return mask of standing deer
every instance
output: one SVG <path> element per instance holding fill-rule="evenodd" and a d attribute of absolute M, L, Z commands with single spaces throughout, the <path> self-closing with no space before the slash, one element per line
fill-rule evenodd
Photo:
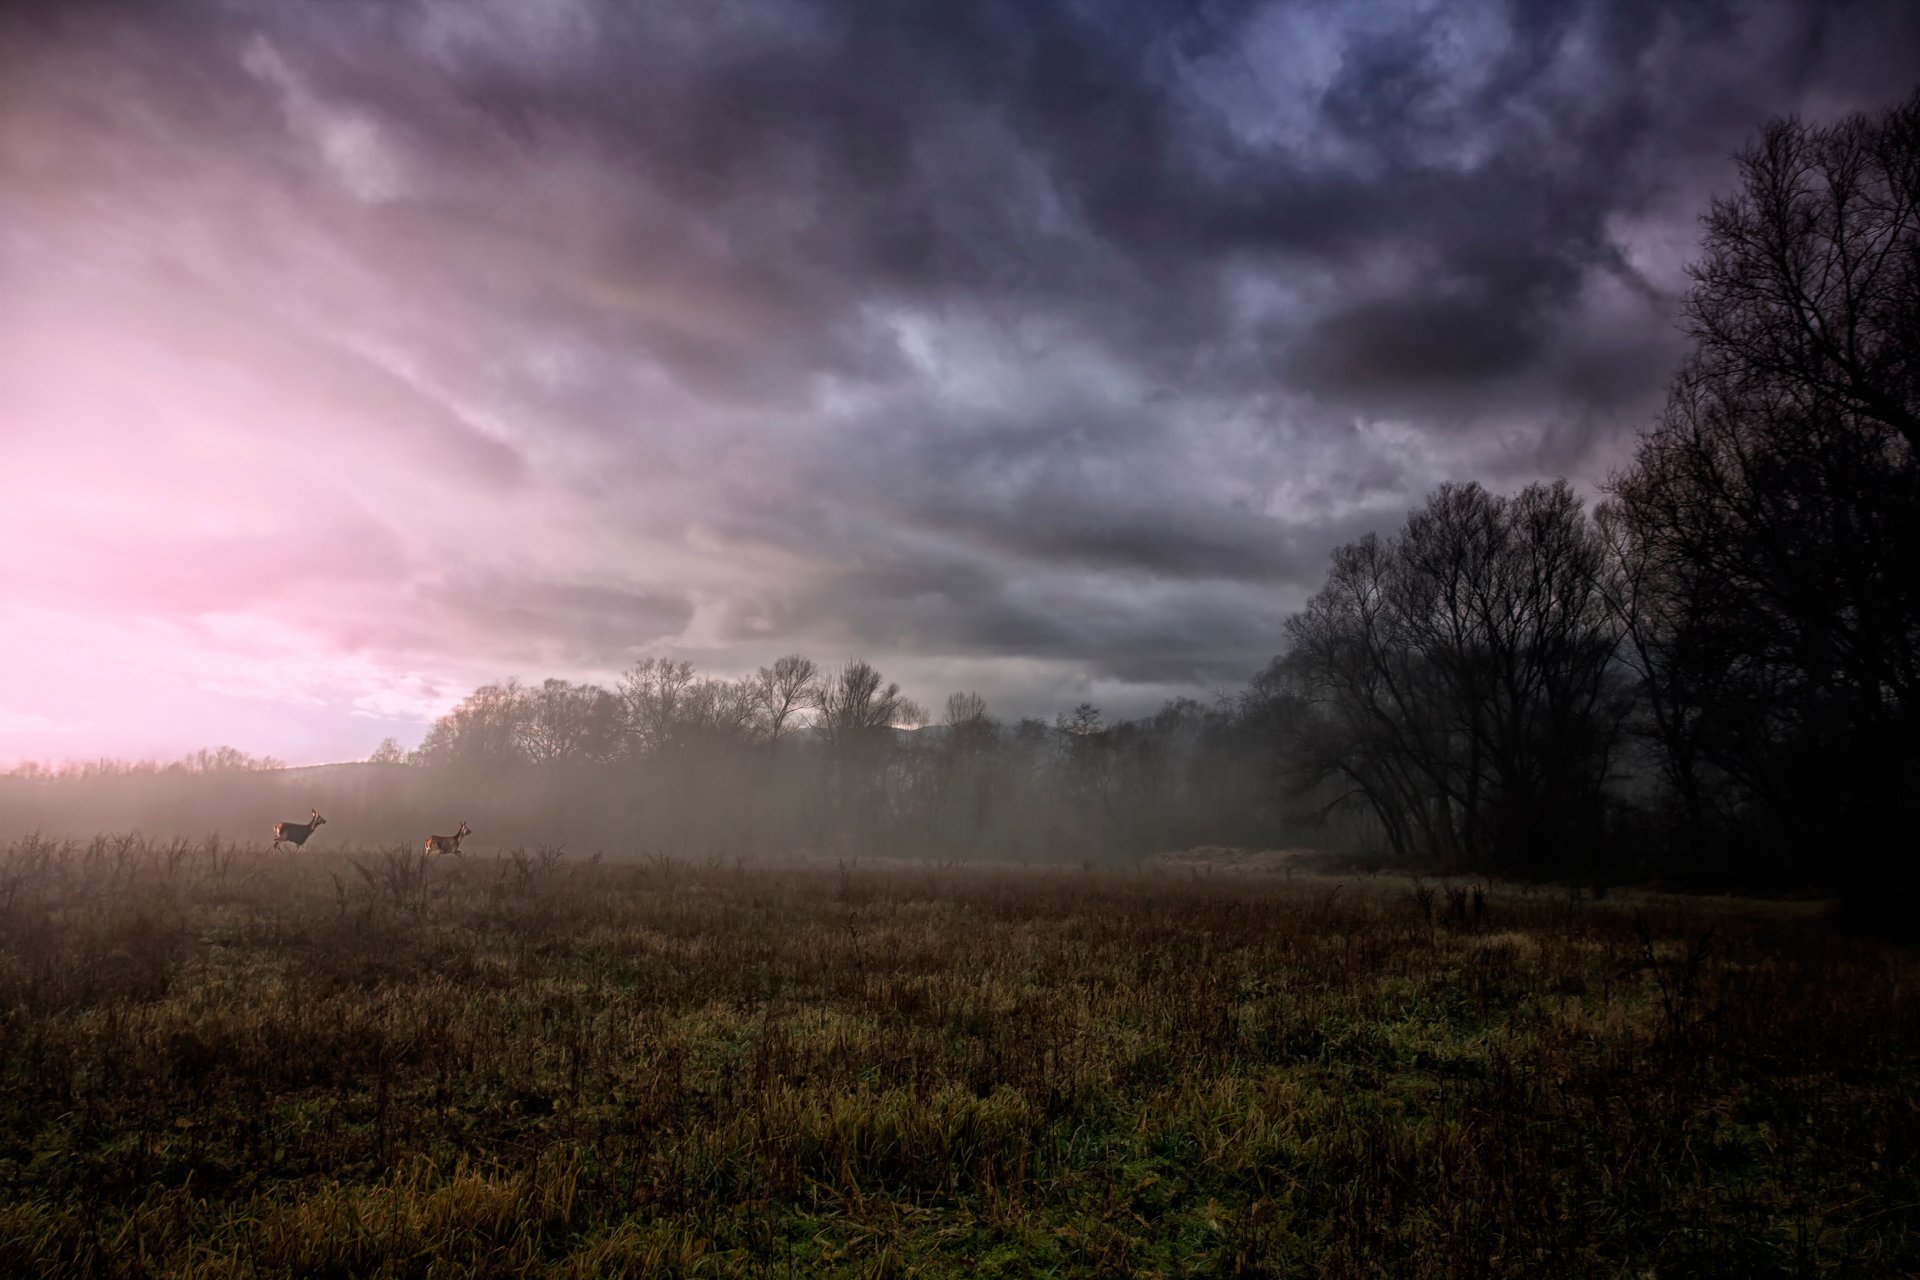
<path fill-rule="evenodd" d="M 326 821 L 315 809 L 310 814 L 310 819 L 307 823 L 277 822 L 273 829 L 273 850 L 278 852 L 283 841 L 290 842 L 297 848 L 302 847 L 320 825 L 324 825 Z"/>
<path fill-rule="evenodd" d="M 464 819 L 459 825 L 457 831 L 452 836 L 430 835 L 425 839 L 423 855 L 440 855 L 451 854 L 462 857 L 460 845 L 465 836 L 472 833 Z"/>

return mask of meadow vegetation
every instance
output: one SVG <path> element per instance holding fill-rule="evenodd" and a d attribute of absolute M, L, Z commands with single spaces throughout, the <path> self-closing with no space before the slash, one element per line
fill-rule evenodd
<path fill-rule="evenodd" d="M 0 1275 L 244 1276 L 497 1275 L 1372 1275 L 1899 1275 L 1920 1272 L 1920 1042 L 1913 953 L 1833 933 L 1810 906 L 1615 893 L 1598 902 L 1556 890 L 1362 876 L 892 864 L 606 861 L 537 848 L 429 862 L 398 848 L 273 855 L 223 842 L 19 841 L 0 850 Z"/>

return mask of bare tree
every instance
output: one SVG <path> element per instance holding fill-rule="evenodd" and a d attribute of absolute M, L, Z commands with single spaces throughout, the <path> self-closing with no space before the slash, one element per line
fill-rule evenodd
<path fill-rule="evenodd" d="M 1741 191 L 1714 202 L 1706 221 L 1705 256 L 1696 266 L 1685 318 L 1696 345 L 1689 375 L 1722 385 L 1785 395 L 1802 415 L 1814 407 L 1847 421 L 1851 430 L 1895 435 L 1904 440 L 1908 458 L 1920 447 L 1920 258 L 1920 98 L 1920 92 L 1875 120 L 1858 113 L 1831 127 L 1813 128 L 1793 118 L 1774 121 L 1741 159 Z"/>
<path fill-rule="evenodd" d="M 943 722 L 949 728 L 978 723 L 987 718 L 987 703 L 977 692 L 951 693 L 946 700 Z"/>
<path fill-rule="evenodd" d="M 687 686 L 680 705 L 672 739 L 678 747 L 732 748 L 767 739 L 768 732 L 756 680 L 751 677 L 737 682 L 710 678 L 697 680 Z"/>
<path fill-rule="evenodd" d="M 604 762 L 617 757 L 622 747 L 622 700 L 599 685 L 573 683 L 550 677 L 537 687 L 523 691 L 524 706 L 520 722 L 524 756 L 536 763 L 556 763 L 565 761 Z"/>
<path fill-rule="evenodd" d="M 624 707 L 627 731 L 639 755 L 660 755 L 736 747 L 757 739 L 764 740 L 770 732 L 763 684 L 757 676 L 735 681 L 697 677 L 690 662 L 648 657 L 622 676 L 620 697 Z M 806 693 L 803 686 L 790 691 L 796 700 Z M 784 712 L 790 717 L 797 701 Z"/>
<path fill-rule="evenodd" d="M 1695 348 L 1673 383 L 1661 421 L 1642 441 L 1632 467 L 1611 484 L 1614 553 L 1635 589 L 1620 601 L 1661 726 L 1669 776 L 1684 787 L 1706 761 L 1730 780 L 1748 809 L 1770 815 L 1764 828 L 1788 834 L 1781 851 L 1817 848 L 1838 831 L 1866 868 L 1901 839 L 1901 800 L 1920 775 L 1920 508 L 1920 94 L 1875 120 L 1857 115 L 1825 129 L 1778 120 L 1742 158 L 1740 191 L 1713 204 L 1686 314 Z"/>
<path fill-rule="evenodd" d="M 413 757 L 420 763 L 439 766 L 474 767 L 500 767 L 524 762 L 522 723 L 525 707 L 519 682 L 512 680 L 480 687 L 434 724 Z"/>
<path fill-rule="evenodd" d="M 1663 553 L 1649 526 L 1632 517 L 1619 491 L 1595 512 L 1611 565 L 1602 578 L 1609 605 L 1623 629 L 1620 659 L 1635 678 L 1638 700 L 1630 722 L 1636 735 L 1650 742 L 1656 770 L 1678 808 L 1679 838 L 1687 861 L 1699 870 L 1709 861 L 1708 816 L 1713 788 L 1710 744 L 1722 731 L 1728 683 L 1736 678 L 1737 660 L 1707 621 L 1713 609 L 1711 580 L 1700 574 L 1678 572 L 1680 566 Z"/>
<path fill-rule="evenodd" d="M 857 847 L 877 847 L 901 819 L 915 811 L 911 791 L 921 779 L 915 755 L 896 749 L 895 729 L 924 723 L 924 712 L 902 693 L 897 683 L 884 682 L 880 672 L 865 660 L 851 660 L 824 683 L 818 723 L 831 761 L 827 784 L 838 838 Z"/>
<path fill-rule="evenodd" d="M 1089 739 L 1103 732 L 1102 711 L 1090 703 L 1082 702 L 1076 706 L 1070 714 L 1062 714 L 1056 718 L 1056 731 L 1070 739 Z"/>
<path fill-rule="evenodd" d="M 894 727 L 915 727 L 925 722 L 925 711 L 902 693 L 898 683 L 883 683 L 880 672 L 864 660 L 856 659 L 849 662 L 824 684 L 821 695 L 820 726 L 830 744 L 841 748 L 881 740 Z"/>
<path fill-rule="evenodd" d="M 623 703 L 626 728 L 637 753 L 644 754 L 665 750 L 672 744 L 676 730 L 683 717 L 683 705 L 695 678 L 691 662 L 649 657 L 640 661 L 620 678 L 619 695 Z"/>
<path fill-rule="evenodd" d="M 405 763 L 407 753 L 396 738 L 390 736 L 384 738 L 368 758 L 367 763 L 378 765 L 388 765 Z"/>
<path fill-rule="evenodd" d="M 1358 800 L 1374 813 L 1396 851 L 1495 864 L 1532 874 L 1568 869 L 1596 853 L 1587 838 L 1599 829 L 1601 792 L 1625 701 L 1610 674 L 1618 633 L 1599 580 L 1604 563 L 1599 537 L 1566 484 L 1531 486 L 1511 498 L 1492 496 L 1476 484 L 1442 486 L 1391 541 L 1369 536 L 1336 552 L 1327 583 L 1287 625 L 1291 649 L 1276 676 L 1301 706 L 1290 740 L 1296 760 L 1332 804 Z"/>
<path fill-rule="evenodd" d="M 985 699 L 975 692 L 956 693 L 947 698 L 943 719 L 950 751 L 968 754 L 978 754 L 991 748 L 998 733 L 998 726 L 989 715 Z"/>
<path fill-rule="evenodd" d="M 1283 727 L 1283 741 L 1306 789 L 1320 793 L 1325 814 L 1351 802 L 1363 805 L 1378 819 L 1394 851 L 1405 858 L 1424 853 L 1444 860 L 1463 856 L 1457 823 L 1460 796 L 1447 755 L 1434 752 L 1439 711 L 1430 705 L 1429 686 L 1419 679 L 1422 659 L 1399 633 L 1391 602 L 1397 577 L 1395 546 L 1371 534 L 1336 550 L 1326 584 L 1287 622 L 1288 650 L 1259 684 L 1265 699 L 1290 703 L 1294 714 Z"/>
<path fill-rule="evenodd" d="M 776 659 L 771 667 L 761 667 L 752 679 L 753 692 L 766 728 L 767 740 L 775 744 L 793 725 L 798 715 L 818 708 L 822 694 L 821 674 L 814 660 L 798 654 L 789 654 Z"/>
<path fill-rule="evenodd" d="M 223 746 L 215 748 L 200 748 L 167 767 L 171 770 L 194 774 L 220 774 L 276 770 L 286 768 L 285 762 L 273 757 L 257 757 L 233 747 Z"/>

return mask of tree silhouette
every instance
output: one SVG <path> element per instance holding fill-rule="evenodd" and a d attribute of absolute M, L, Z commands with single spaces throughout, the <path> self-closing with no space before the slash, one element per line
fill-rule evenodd
<path fill-rule="evenodd" d="M 1732 813 L 1746 843 L 1768 845 L 1784 865 L 1806 867 L 1840 844 L 1862 887 L 1880 883 L 1901 836 L 1904 798 L 1920 774 L 1920 466 L 1920 94 L 1874 120 L 1858 115 L 1825 129 L 1779 120 L 1741 158 L 1741 190 L 1714 203 L 1685 316 L 1695 347 L 1673 383 L 1661 421 L 1642 441 L 1631 468 L 1613 480 L 1605 520 L 1625 584 L 1620 601 L 1670 781 L 1698 830 L 1710 809 Z"/>
<path fill-rule="evenodd" d="M 1476 484 L 1442 486 L 1392 540 L 1369 536 L 1336 552 L 1327 583 L 1287 625 L 1291 648 L 1272 680 L 1297 700 L 1298 719 L 1290 736 L 1293 758 L 1309 782 L 1328 789 L 1333 802 L 1356 800 L 1375 814 L 1396 852 L 1535 874 L 1589 870 L 1612 750 L 1625 701 L 1609 674 L 1618 633 L 1602 593 L 1603 544 L 1567 485 L 1531 485 L 1512 498 L 1492 496 Z"/>

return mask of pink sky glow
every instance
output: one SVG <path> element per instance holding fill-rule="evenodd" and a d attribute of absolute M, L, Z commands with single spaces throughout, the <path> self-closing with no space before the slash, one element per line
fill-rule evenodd
<path fill-rule="evenodd" d="M 0 116 L 0 162 L 12 218 L 0 230 L 6 296 L 0 327 L 0 761 L 174 754 L 218 742 L 301 761 L 359 757 L 388 734 L 415 742 L 428 721 L 479 682 L 517 673 L 606 675 L 609 653 L 574 651 L 527 609 L 500 610 L 489 589 L 586 581 L 646 602 L 629 569 L 595 575 L 596 534 L 569 499 L 567 458 L 543 458 L 544 482 L 533 474 L 540 424 L 502 404 L 459 405 L 409 366 L 402 330 L 429 303 L 387 304 L 378 262 L 323 226 L 341 208 L 361 213 L 365 194 L 324 150 L 316 166 L 335 181 L 300 207 L 247 155 L 141 153 L 112 131 L 77 123 L 57 65 L 45 64 L 38 96 L 15 85 Z M 643 622 L 630 637 L 641 648 L 668 634 Z"/>

